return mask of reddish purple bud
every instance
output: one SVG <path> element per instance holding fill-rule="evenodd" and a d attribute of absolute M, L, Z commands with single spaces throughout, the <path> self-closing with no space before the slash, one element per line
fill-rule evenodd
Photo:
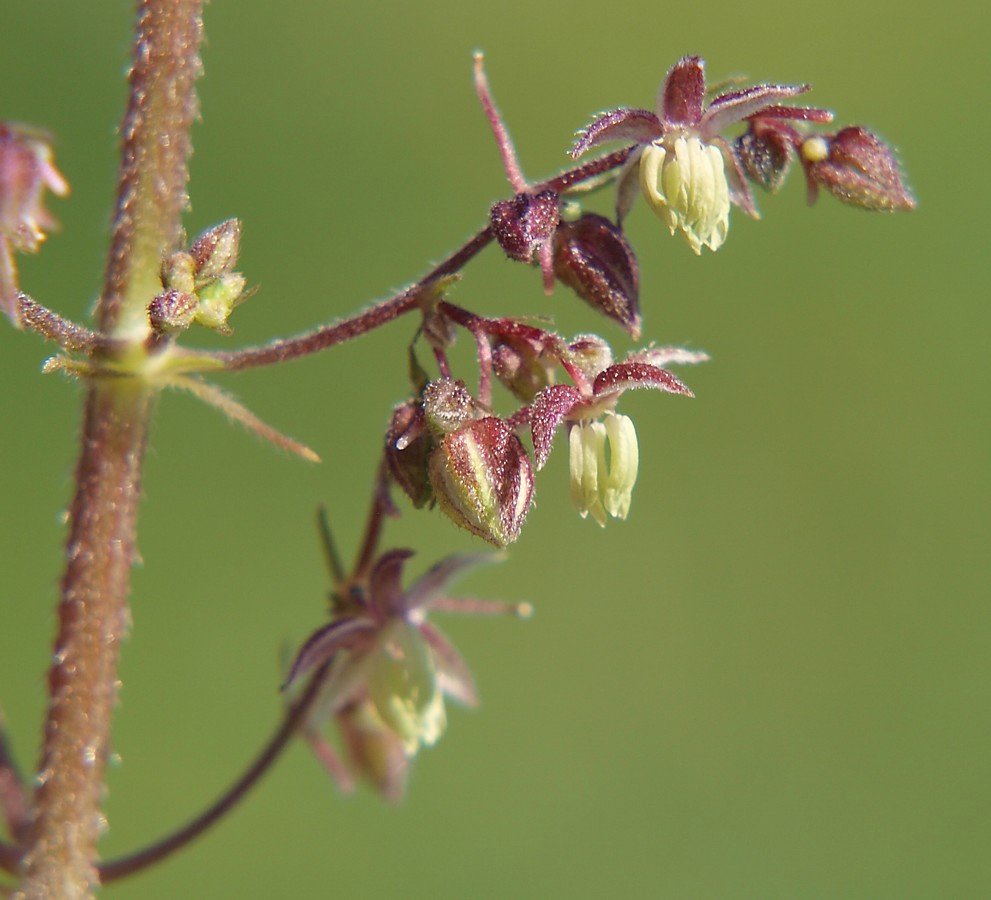
<path fill-rule="evenodd" d="M 395 409 L 386 437 L 384 457 L 390 476 L 409 498 L 416 508 L 422 508 L 433 497 L 428 474 L 428 457 L 434 446 L 431 433 L 426 425 L 421 405 L 409 400 Z"/>
<path fill-rule="evenodd" d="M 552 382 L 554 370 L 559 363 L 559 348 L 560 340 L 557 335 L 540 328 L 512 319 L 488 320 L 486 329 L 491 345 L 493 372 L 503 385 L 516 397 L 528 404 L 537 392 Z"/>
<path fill-rule="evenodd" d="M 746 177 L 771 194 L 776 192 L 785 181 L 794 156 L 791 135 L 795 131 L 788 125 L 780 126 L 777 121 L 751 120 L 748 131 L 739 136 L 734 145 L 735 154 Z"/>
<path fill-rule="evenodd" d="M 571 288 L 594 309 L 617 322 L 635 339 L 639 337 L 641 324 L 638 307 L 638 268 L 636 258 L 622 231 L 607 219 L 597 214 L 587 213 L 574 222 L 562 222 L 554 237 L 554 271 L 558 279 Z"/>
<path fill-rule="evenodd" d="M 214 281 L 233 270 L 238 261 L 241 224 L 238 219 L 234 218 L 225 221 L 203 232 L 191 246 L 189 252 L 194 262 L 197 286 Z"/>
<path fill-rule="evenodd" d="M 882 211 L 909 210 L 915 208 L 916 200 L 903 184 L 894 151 L 874 134 L 857 125 L 840 130 L 835 136 L 819 135 L 810 137 L 802 143 L 801 152 L 810 183 L 810 196 L 814 199 L 815 188 L 821 185 L 843 202 L 871 210 Z"/>
<path fill-rule="evenodd" d="M 193 322 L 199 303 L 199 299 L 195 294 L 173 289 L 165 291 L 154 298 L 148 309 L 151 327 L 160 334 L 174 334 L 187 330 Z"/>
<path fill-rule="evenodd" d="M 429 472 L 434 494 L 440 507 L 456 524 L 499 547 L 504 547 L 518 538 L 532 500 L 533 476 L 529 458 L 520 441 L 501 419 L 486 416 L 445 437 L 429 458 Z"/>
<path fill-rule="evenodd" d="M 532 261 L 535 251 L 552 237 L 559 220 L 558 195 L 552 191 L 544 191 L 534 196 L 522 192 L 510 199 L 496 202 L 490 209 L 490 225 L 497 240 L 507 256 L 515 260 L 528 263 Z"/>

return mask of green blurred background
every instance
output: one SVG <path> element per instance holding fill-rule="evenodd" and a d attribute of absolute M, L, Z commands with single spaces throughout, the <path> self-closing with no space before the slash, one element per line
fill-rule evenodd
<path fill-rule="evenodd" d="M 237 346 L 341 316 L 405 284 L 475 230 L 507 185 L 470 81 L 470 51 L 485 49 L 494 90 L 532 178 L 560 168 L 572 134 L 597 110 L 623 104 L 650 106 L 665 69 L 686 51 L 706 55 L 709 74 L 816 84 L 810 99 L 896 143 L 921 204 L 913 215 L 871 216 L 824 198 L 810 211 L 797 174 L 778 198 L 761 197 L 762 223 L 735 214 L 727 246 L 697 259 L 638 203 L 628 228 L 641 260 L 645 338 L 708 349 L 714 361 L 685 375 L 697 400 L 635 394 L 623 408 L 637 420 L 643 465 L 630 519 L 601 530 L 570 512 L 563 445 L 538 481 L 538 502 L 508 562 L 466 579 L 465 592 L 535 602 L 532 622 L 457 620 L 446 625 L 481 683 L 481 711 L 451 710 L 448 735 L 416 761 L 405 805 L 391 809 L 368 791 L 341 798 L 301 744 L 226 823 L 161 868 L 106 890 L 115 898 L 325 896 L 778 898 L 991 896 L 989 805 L 989 315 L 987 309 L 987 12 L 976 4 L 854 3 L 756 8 L 748 4 L 566 3 L 315 3 L 215 0 L 208 8 L 201 124 L 195 128 L 190 234 L 233 214 L 244 219 L 242 269 L 262 290 L 234 316 Z M 133 606 L 108 800 L 107 857 L 135 848 L 196 811 L 241 769 L 275 725 L 284 655 L 322 621 L 327 583 L 312 518 L 324 502 L 350 555 L 389 408 L 405 394 L 403 353 L 414 323 L 405 321 L 323 357 L 225 380 L 258 414 L 319 450 L 327 462 L 315 467 L 285 457 L 183 395 L 162 397 L 148 461 Z M 50 204 L 65 228 L 21 268 L 25 289 L 75 319 L 86 316 L 102 272 L 132 12 L 123 0 L 86 4 L 8 0 L 0 40 L 0 116 L 51 128 L 74 196 Z M 2 339 L 0 698 L 25 766 L 35 759 L 82 388 L 38 373 L 49 347 L 7 329 Z M 627 343 L 565 290 L 544 299 L 535 274 L 490 252 L 471 266 L 454 299 L 487 314 L 551 313 L 564 333 L 598 329 L 623 350 Z M 479 545 L 437 515 L 416 514 L 390 527 L 390 543 L 417 547 L 419 564 Z"/>

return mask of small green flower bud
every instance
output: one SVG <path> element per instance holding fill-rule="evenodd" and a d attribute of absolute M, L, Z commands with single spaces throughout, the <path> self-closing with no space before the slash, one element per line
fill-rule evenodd
<path fill-rule="evenodd" d="M 474 402 L 464 383 L 448 378 L 441 378 L 427 384 L 423 393 L 423 407 L 427 423 L 436 434 L 441 435 L 449 434 L 457 430 L 475 417 Z"/>
<path fill-rule="evenodd" d="M 427 644 L 417 627 L 401 619 L 394 619 L 379 634 L 376 650 L 371 655 L 368 682 L 369 696 L 383 722 L 399 739 L 407 756 L 413 756 L 421 746 L 432 746 L 441 736 L 446 726 L 446 717 L 442 694 L 437 682 L 435 665 Z"/>
<path fill-rule="evenodd" d="M 579 368 L 591 381 L 601 372 L 608 368 L 613 362 L 613 354 L 610 346 L 605 340 L 597 335 L 590 334 L 577 336 L 568 346 L 568 360 Z"/>
<path fill-rule="evenodd" d="M 196 290 L 195 273 L 196 264 L 191 254 L 185 251 L 179 251 L 166 257 L 163 262 L 161 275 L 163 286 L 167 289 L 173 289 L 184 292 L 192 293 Z"/>
<path fill-rule="evenodd" d="M 199 324 L 217 331 L 222 334 L 228 334 L 232 331 L 226 322 L 233 310 L 244 298 L 244 291 L 246 283 L 245 277 L 236 271 L 222 276 L 196 292 L 200 302 L 194 320 Z"/>
<path fill-rule="evenodd" d="M 409 760 L 402 743 L 391 728 L 384 722 L 372 702 L 365 700 L 346 708 L 338 714 L 337 718 L 352 771 L 368 780 L 389 802 L 397 802 L 402 799 L 409 769 Z"/>

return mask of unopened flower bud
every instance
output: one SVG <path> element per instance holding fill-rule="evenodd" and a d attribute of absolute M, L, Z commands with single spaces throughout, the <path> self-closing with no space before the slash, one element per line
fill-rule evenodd
<path fill-rule="evenodd" d="M 430 431 L 426 426 L 422 406 L 411 401 L 398 406 L 395 410 L 387 433 L 384 457 L 389 473 L 394 481 L 410 499 L 416 508 L 421 508 L 433 497 L 428 474 L 428 456 L 434 445 Z"/>
<path fill-rule="evenodd" d="M 539 391 L 549 384 L 553 363 L 544 359 L 528 344 L 503 340 L 493 345 L 492 352 L 493 371 L 500 382 L 517 398 L 526 403 L 530 403 Z"/>
<path fill-rule="evenodd" d="M 577 336 L 568 346 L 568 360 L 575 365 L 591 380 L 611 365 L 613 361 L 613 353 L 608 343 L 597 335 L 590 334 Z"/>
<path fill-rule="evenodd" d="M 756 120 L 751 121 L 748 130 L 737 138 L 734 147 L 736 155 L 746 177 L 771 194 L 776 192 L 785 181 L 794 155 L 791 140 L 777 128 L 775 120 Z"/>
<path fill-rule="evenodd" d="M 398 802 L 404 794 L 410 761 L 400 740 L 378 714 L 374 705 L 368 699 L 341 710 L 337 718 L 352 771 L 366 779 L 390 802 Z"/>
<path fill-rule="evenodd" d="M 217 331 L 222 334 L 229 334 L 231 330 L 227 322 L 233 310 L 245 297 L 246 280 L 240 272 L 232 272 L 222 276 L 204 287 L 197 289 L 196 294 L 200 300 L 194 320 L 199 324 Z"/>
<path fill-rule="evenodd" d="M 198 299 L 195 294 L 173 289 L 169 289 L 155 297 L 149 306 L 149 320 L 153 329 L 160 334 L 174 334 L 187 330 L 193 322 L 199 303 Z"/>
<path fill-rule="evenodd" d="M 440 738 L 446 726 L 446 717 L 441 689 L 438 683 L 434 659 L 424 638 L 417 627 L 397 617 L 383 628 L 377 639 L 377 646 L 371 653 L 367 684 L 370 699 L 382 721 L 399 739 L 407 756 L 413 756 L 421 746 L 431 746 Z"/>
<path fill-rule="evenodd" d="M 643 150 L 639 171 L 642 191 L 649 205 L 668 227 L 672 235 L 679 229 L 693 251 L 699 255 L 704 245 L 715 251 L 722 245 L 728 232 L 730 203 L 724 158 L 718 147 L 704 143 L 697 137 L 678 137 L 670 147 L 659 141 L 648 144 Z"/>
<path fill-rule="evenodd" d="M 589 212 L 573 222 L 562 222 L 555 233 L 554 244 L 554 274 L 595 309 L 620 324 L 632 337 L 637 338 L 640 332 L 640 318 L 638 310 L 638 268 L 636 258 L 621 230 L 604 217 Z"/>
<path fill-rule="evenodd" d="M 822 186 L 843 202 L 873 211 L 909 210 L 915 207 L 916 201 L 902 182 L 897 161 L 891 148 L 868 130 L 855 126 L 840 130 L 835 136 L 817 135 L 809 138 L 802 143 L 801 152 L 810 183 L 810 196 L 814 199 L 816 186 Z"/>
<path fill-rule="evenodd" d="M 504 422 L 494 417 L 487 417 L 476 421 L 445 437 L 429 458 L 429 471 L 434 493 L 441 508 L 457 525 L 500 547 L 504 547 L 518 538 L 532 500 L 533 476 L 529 458 L 520 441 Z"/>
<path fill-rule="evenodd" d="M 166 257 L 163 261 L 161 275 L 163 286 L 167 289 L 174 289 L 180 291 L 192 293 L 196 290 L 195 274 L 196 264 L 191 254 L 186 251 L 178 251 Z"/>
<path fill-rule="evenodd" d="M 425 388 L 423 394 L 423 408 L 427 423 L 439 436 L 452 433 L 474 418 L 474 402 L 464 383 L 448 378 L 441 378 L 429 383 Z"/>
<path fill-rule="evenodd" d="M 241 231 L 241 222 L 233 217 L 203 232 L 191 246 L 189 252 L 195 264 L 195 275 L 197 287 L 207 284 L 232 271 L 237 264 Z"/>
<path fill-rule="evenodd" d="M 490 209 L 490 225 L 497 240 L 508 257 L 521 262 L 531 262 L 537 248 L 552 237 L 559 220 L 559 204 L 558 195 L 552 191 L 544 191 L 534 196 L 523 192 L 510 199 L 497 202 Z"/>

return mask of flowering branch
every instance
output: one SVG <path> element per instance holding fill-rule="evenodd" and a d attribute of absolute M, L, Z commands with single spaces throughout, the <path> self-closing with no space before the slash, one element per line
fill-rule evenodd
<path fill-rule="evenodd" d="M 894 211 L 915 206 L 890 147 L 859 125 L 816 133 L 833 118 L 825 109 L 791 105 L 809 86 L 763 84 L 710 96 L 700 57 L 684 57 L 666 74 L 655 111 L 621 108 L 601 114 L 577 135 L 572 157 L 616 140 L 625 146 L 543 181 L 528 183 L 490 89 L 481 54 L 474 55 L 474 82 L 514 195 L 490 206 L 487 225 L 413 285 L 349 318 L 261 346 L 226 352 L 183 349 L 178 339 L 195 324 L 229 335 L 228 317 L 251 293 L 237 265 L 242 223 L 229 218 L 186 245 L 180 217 L 186 208 L 190 126 L 197 113 L 201 0 L 140 0 L 112 241 L 94 330 L 70 322 L 19 290 L 13 252 L 35 252 L 54 221 L 42 205 L 43 192 L 67 192 L 43 134 L 0 125 L 0 303 L 13 322 L 57 343 L 63 353 L 44 365 L 88 380 L 76 492 L 72 504 L 43 750 L 33 808 L 0 733 L 0 798 L 14 845 L 0 842 L 0 868 L 24 872 L 19 897 L 90 897 L 98 884 L 138 871 L 183 847 L 230 811 L 277 759 L 293 735 L 301 732 L 342 789 L 363 777 L 390 799 L 401 798 L 412 758 L 445 730 L 447 698 L 472 707 L 478 696 L 468 665 L 429 619 L 430 612 L 529 615 L 530 605 L 447 595 L 450 578 L 491 557 L 449 555 L 406 586 L 403 575 L 413 550 L 379 548 L 387 518 L 400 514 L 389 493 L 394 485 L 417 507 L 436 506 L 458 526 L 500 548 L 518 540 L 533 500 L 536 480 L 561 430 L 569 446 L 571 498 L 578 513 L 599 523 L 627 517 L 639 465 L 638 439 L 631 419 L 615 411 L 623 392 L 640 388 L 689 397 L 692 391 L 667 368 L 707 360 L 704 352 L 650 344 L 617 360 L 607 340 L 590 334 L 568 338 L 522 319 L 484 317 L 446 300 L 445 291 L 471 259 L 494 243 L 512 260 L 539 268 L 548 295 L 559 282 L 636 339 L 641 329 L 638 262 L 621 226 L 637 195 L 697 254 L 718 250 L 728 237 L 731 207 L 757 217 L 751 184 L 774 193 L 797 160 L 811 203 L 821 189 L 860 209 Z M 421 318 L 409 352 L 410 394 L 394 410 L 374 479 L 371 504 L 352 570 L 345 573 L 323 516 L 321 526 L 332 585 L 329 619 L 301 645 L 286 679 L 287 711 L 274 735 L 245 773 L 203 813 L 162 841 L 125 859 L 98 866 L 96 849 L 111 715 L 116 701 L 118 650 L 128 624 L 127 598 L 145 449 L 154 399 L 164 387 L 186 390 L 277 445 L 315 462 L 316 453 L 263 423 L 228 393 L 199 379 L 200 372 L 261 367 L 309 355 L 361 336 L 415 310 Z M 468 331 L 475 344 L 478 380 L 456 378 L 457 358 L 447 353 L 459 328 Z M 614 218 L 582 210 L 578 196 L 610 184 L 617 189 Z M 424 344 L 436 366 L 433 377 L 417 358 Z M 328 720 L 338 727 L 340 750 L 322 732 Z M 512 409 L 499 413 L 496 386 L 502 385 Z"/>

